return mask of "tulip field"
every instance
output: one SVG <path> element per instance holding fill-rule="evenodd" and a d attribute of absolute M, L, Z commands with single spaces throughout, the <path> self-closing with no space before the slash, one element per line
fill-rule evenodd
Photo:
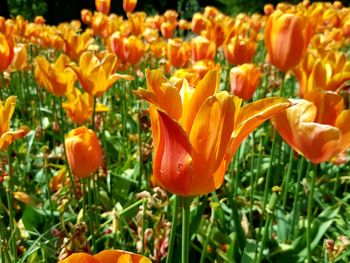
<path fill-rule="evenodd" d="M 138 0 L 119 1 L 125 13 L 121 15 L 110 13 L 110 0 L 95 0 L 96 10 L 81 9 L 81 19 L 48 26 L 43 16 L 36 16 L 33 22 L 20 17 L 8 18 L 0 17 L 0 263 L 7 263 L 87 263 L 160 262 L 173 263 L 236 262 L 249 263 L 272 262 L 350 262 L 350 19 L 350 9 L 340 2 L 312 2 L 266 4 L 263 13 L 228 15 L 209 5 L 186 21 L 174 9 L 154 16 L 135 9 Z"/>

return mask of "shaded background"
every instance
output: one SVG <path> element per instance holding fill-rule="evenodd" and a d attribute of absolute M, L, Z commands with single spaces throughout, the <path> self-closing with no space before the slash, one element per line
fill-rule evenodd
<path fill-rule="evenodd" d="M 48 24 L 57 24 L 61 22 L 66 22 L 75 19 L 80 19 L 80 10 L 84 8 L 95 10 L 94 5 L 94 0 L 0 0 L 0 15 L 6 17 L 20 15 L 31 21 L 37 15 L 41 15 L 45 17 Z M 253 13 L 263 11 L 263 6 L 267 3 L 271 3 L 275 5 L 279 2 L 289 2 L 294 4 L 300 2 L 300 0 L 279 1 L 273 0 L 254 0 L 252 1 L 244 0 L 166 0 L 139 0 L 135 11 L 145 10 L 149 16 L 150 15 L 158 13 L 162 14 L 165 10 L 170 9 L 177 10 L 182 18 L 190 19 L 194 12 L 202 11 L 205 6 L 210 5 L 215 6 L 225 13 L 231 15 L 241 12 Z M 122 0 L 111 0 L 111 12 L 122 15 L 124 13 L 122 9 Z M 342 1 L 347 7 L 350 1 L 350 0 Z"/>

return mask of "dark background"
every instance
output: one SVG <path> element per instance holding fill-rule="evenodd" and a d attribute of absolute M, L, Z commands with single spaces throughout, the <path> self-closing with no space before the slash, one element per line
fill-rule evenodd
<path fill-rule="evenodd" d="M 14 17 L 19 14 L 31 21 L 37 15 L 41 15 L 45 17 L 48 24 L 57 24 L 61 22 L 66 22 L 75 19 L 80 19 L 80 10 L 84 8 L 95 10 L 94 0 L 0 0 L 0 15 L 8 18 L 10 16 Z M 210 5 L 215 6 L 228 15 L 233 15 L 240 12 L 252 13 L 257 12 L 263 12 L 263 6 L 267 3 L 271 3 L 275 5 L 281 1 L 271 0 L 273 1 L 259 0 L 252 1 L 246 0 L 166 0 L 139 0 L 136 8 L 136 12 L 142 10 L 147 12 L 148 15 L 152 15 L 158 13 L 162 14 L 165 10 L 170 9 L 177 10 L 182 18 L 190 19 L 194 12 L 202 11 L 205 6 Z M 124 14 L 122 7 L 122 0 L 111 0 L 111 12 L 118 14 Z M 296 0 L 282 1 L 284 2 L 289 2 L 294 4 L 300 2 Z M 350 1 L 350 0 L 342 1 L 347 7 Z"/>

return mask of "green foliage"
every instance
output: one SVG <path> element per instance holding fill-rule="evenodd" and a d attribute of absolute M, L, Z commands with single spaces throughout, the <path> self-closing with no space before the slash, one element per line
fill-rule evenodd
<path fill-rule="evenodd" d="M 47 11 L 47 1 L 43 0 L 8 0 L 8 5 L 11 17 L 16 17 L 17 15 L 21 15 L 28 20 L 31 21 L 38 15 L 45 15 Z"/>

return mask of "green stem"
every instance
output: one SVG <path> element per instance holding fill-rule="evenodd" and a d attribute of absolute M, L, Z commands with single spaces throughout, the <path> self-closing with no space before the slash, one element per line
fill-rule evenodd
<path fill-rule="evenodd" d="M 339 187 L 340 181 L 340 169 L 337 167 L 336 179 L 333 190 L 333 195 L 337 196 L 336 195 Z"/>
<path fill-rule="evenodd" d="M 96 109 L 96 105 L 97 101 L 96 97 L 93 97 L 93 109 L 92 120 L 91 129 L 95 131 L 95 123 Z"/>
<path fill-rule="evenodd" d="M 278 195 L 275 191 L 271 196 L 270 201 L 266 209 L 266 211 L 268 214 L 268 216 L 265 224 L 264 229 L 263 235 L 260 248 L 259 251 L 258 258 L 257 262 L 259 263 L 262 262 L 263 255 L 263 251 L 267 240 L 270 227 L 274 214 L 275 209 L 277 204 L 278 199 Z"/>
<path fill-rule="evenodd" d="M 200 259 L 200 263 L 204 263 L 206 259 L 207 252 L 207 248 L 210 238 L 212 230 L 213 225 L 215 221 L 215 214 L 214 207 L 212 207 L 211 212 L 211 217 L 210 222 L 207 228 L 205 241 L 204 242 L 202 250 Z"/>
<path fill-rule="evenodd" d="M 298 173 L 297 180 L 295 188 L 294 196 L 293 209 L 293 214 L 291 226 L 291 231 L 292 235 L 295 235 L 295 228 L 297 224 L 297 217 L 298 213 L 297 212 L 298 200 L 298 196 L 300 188 L 300 185 L 306 161 L 304 157 L 301 157 L 300 162 L 298 169 Z"/>
<path fill-rule="evenodd" d="M 175 198 L 173 206 L 173 215 L 171 225 L 171 230 L 169 240 L 168 257 L 167 255 L 166 263 L 172 263 L 173 254 L 175 242 L 175 237 L 177 225 L 177 221 L 178 215 L 179 206 L 180 202 L 179 203 L 180 198 L 179 196 L 175 196 Z"/>
<path fill-rule="evenodd" d="M 78 202 L 78 196 L 74 178 L 72 172 L 68 163 L 67 153 L 66 149 L 65 140 L 65 134 L 64 123 L 65 121 L 63 115 L 64 117 L 64 110 L 62 104 L 63 103 L 62 96 L 60 96 L 60 102 L 59 100 L 60 106 L 60 128 L 63 146 L 64 151 L 64 155 L 67 169 L 69 176 L 70 181 L 72 189 L 73 189 L 75 197 L 77 200 Z"/>
<path fill-rule="evenodd" d="M 311 169 L 311 172 L 309 173 L 310 177 L 310 188 L 308 194 L 307 213 L 307 222 L 306 235 L 307 251 L 307 255 L 308 263 L 311 263 L 312 261 L 311 235 L 312 212 L 312 211 L 314 192 L 314 190 L 316 174 L 316 166 L 315 166 L 310 163 L 309 164 L 315 169 Z"/>
<path fill-rule="evenodd" d="M 287 173 L 284 179 L 285 179 L 282 185 L 283 194 L 282 209 L 284 211 L 285 211 L 286 201 L 287 201 L 288 189 L 288 184 L 291 176 L 293 164 L 293 159 L 294 153 L 293 149 L 290 148 L 290 153 L 288 167 Z"/>
<path fill-rule="evenodd" d="M 10 230 L 10 241 L 11 251 L 13 256 L 14 262 L 17 262 L 17 254 L 15 224 L 14 225 L 15 219 L 15 217 L 13 203 L 13 192 L 12 185 L 11 164 L 11 148 L 9 145 L 8 150 L 8 173 L 6 182 L 5 187 L 6 185 L 6 194 L 8 205 L 9 212 Z"/>
<path fill-rule="evenodd" d="M 145 239 L 145 234 L 144 236 L 146 229 L 146 217 L 147 203 L 147 199 L 144 199 L 143 206 L 142 223 L 142 234 L 141 232 L 142 245 L 141 254 L 144 254 L 145 250 L 144 252 L 145 247 L 144 249 Z"/>
<path fill-rule="evenodd" d="M 92 208 L 92 195 L 91 180 L 93 180 L 92 178 L 88 178 L 87 180 L 88 192 L 88 209 L 89 219 L 88 217 L 89 223 L 89 228 L 91 236 L 92 244 L 92 252 L 95 253 L 96 251 L 95 237 L 94 228 L 94 212 Z"/>
<path fill-rule="evenodd" d="M 182 200 L 182 249 L 181 253 L 182 263 L 188 263 L 189 261 L 189 254 L 190 228 L 189 230 L 190 224 L 190 212 L 191 198 L 189 197 L 183 197 Z"/>

